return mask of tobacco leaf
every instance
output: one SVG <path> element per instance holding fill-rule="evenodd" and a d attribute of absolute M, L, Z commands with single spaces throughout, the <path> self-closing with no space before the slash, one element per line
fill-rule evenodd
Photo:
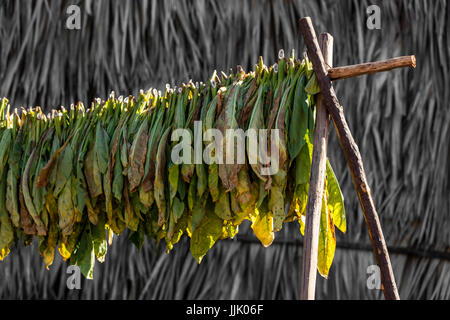
<path fill-rule="evenodd" d="M 124 176 L 125 175 L 127 175 L 129 163 L 128 157 L 129 155 L 128 149 L 129 151 L 129 144 L 127 138 L 127 126 L 125 123 L 122 130 L 122 136 L 121 138 L 122 140 L 120 148 L 120 158 L 123 169 Z"/>
<path fill-rule="evenodd" d="M 327 278 L 334 258 L 336 243 L 334 224 L 333 220 L 327 208 L 326 194 L 324 195 L 322 203 L 322 208 L 321 212 L 320 225 L 319 241 L 318 250 L 318 257 L 317 266 L 319 274 L 325 278 Z"/>
<path fill-rule="evenodd" d="M 55 253 L 55 249 L 57 246 L 58 238 L 59 234 L 57 225 L 55 224 L 50 224 L 48 234 L 43 244 L 43 248 L 40 251 L 40 252 L 44 259 L 44 263 L 46 267 L 47 270 L 49 270 L 49 266 L 53 264 Z"/>
<path fill-rule="evenodd" d="M 4 260 L 9 254 L 10 252 L 10 248 L 8 247 L 4 248 L 1 248 L 0 251 L 0 262 Z"/>
<path fill-rule="evenodd" d="M 6 248 L 10 246 L 14 240 L 14 230 L 6 208 L 6 180 L 5 178 L 6 174 L 2 174 L 2 177 L 0 183 L 0 248 L 2 249 Z"/>
<path fill-rule="evenodd" d="M 73 229 L 74 219 L 75 215 L 74 206 L 72 200 L 72 181 L 70 180 L 66 182 L 66 183 L 61 193 L 59 194 L 57 202 L 59 218 L 59 227 L 63 235 L 67 236 L 71 234 Z"/>
<path fill-rule="evenodd" d="M 219 194 L 220 194 L 218 201 L 216 202 L 215 203 L 214 209 L 214 213 L 220 218 L 224 220 L 230 220 L 232 217 L 232 213 L 230 207 L 230 202 L 229 193 L 226 193 L 223 187 L 222 186 Z"/>
<path fill-rule="evenodd" d="M 223 185 L 228 192 L 232 190 L 238 185 L 238 173 L 242 166 L 237 160 L 237 149 L 235 141 L 231 140 L 231 137 L 227 135 L 227 131 L 231 129 L 238 129 L 238 124 L 236 118 L 236 104 L 239 91 L 239 86 L 235 84 L 228 95 L 225 106 L 221 112 L 217 111 L 219 115 L 216 124 L 217 129 L 221 131 L 223 137 L 222 142 L 222 154 L 223 160 L 221 165 L 219 162 L 219 176 Z M 227 159 L 232 152 L 234 155 L 234 159 Z M 232 164 L 227 164 L 228 160 L 232 160 Z"/>
<path fill-rule="evenodd" d="M 93 274 L 95 262 L 95 252 L 93 244 L 92 234 L 89 225 L 85 229 L 80 238 L 79 246 L 74 254 L 73 259 L 71 259 L 71 264 L 77 265 L 80 269 L 81 273 L 88 279 L 93 279 Z"/>
<path fill-rule="evenodd" d="M 72 173 L 74 153 L 73 147 L 69 145 L 64 149 L 63 154 L 61 158 L 59 158 L 58 164 L 56 172 L 56 181 L 53 192 L 56 198 L 64 187 L 67 182 L 71 179 Z"/>
<path fill-rule="evenodd" d="M 31 196 L 29 187 L 30 175 L 31 166 L 35 160 L 37 152 L 43 140 L 51 131 L 49 128 L 45 133 L 37 145 L 33 150 L 25 166 L 21 183 L 21 186 L 24 203 L 27 209 L 28 213 L 33 220 L 38 235 L 42 236 L 46 235 L 47 231 L 45 226 L 41 220 L 39 214 L 36 210 Z"/>
<path fill-rule="evenodd" d="M 241 203 L 240 200 L 244 198 L 241 197 L 243 196 L 238 194 L 236 198 L 239 203 L 241 210 L 239 213 L 235 213 L 233 220 L 233 224 L 237 226 L 241 224 L 245 219 L 251 220 L 250 216 L 255 213 L 258 198 L 259 194 L 259 188 L 258 184 L 255 180 L 250 187 L 250 196 L 246 202 Z M 245 197 L 247 200 L 247 195 Z"/>
<path fill-rule="evenodd" d="M 251 227 L 256 237 L 260 240 L 261 244 L 265 247 L 269 247 L 273 242 L 274 238 L 273 217 L 272 213 L 264 205 L 254 211 L 255 213 L 251 220 L 253 221 Z"/>
<path fill-rule="evenodd" d="M 241 208 L 245 208 L 245 206 L 251 202 L 251 195 L 252 197 L 251 190 L 251 181 L 249 176 L 247 167 L 245 167 L 239 172 L 238 176 L 237 195 L 236 199 L 239 204 Z"/>
<path fill-rule="evenodd" d="M 326 189 L 329 196 L 327 204 L 328 204 L 328 209 L 330 213 L 335 225 L 341 232 L 346 233 L 346 221 L 344 203 L 344 198 L 341 190 L 338 183 L 337 179 L 329 161 L 327 159 L 326 170 L 326 174 L 327 178 Z"/>
<path fill-rule="evenodd" d="M 154 201 L 154 195 L 153 191 L 144 192 L 144 187 L 141 185 L 139 188 L 139 198 L 141 203 L 148 209 L 153 205 Z"/>
<path fill-rule="evenodd" d="M 190 185 L 189 183 L 188 194 L 188 205 L 189 211 L 192 211 L 194 206 L 194 204 L 197 198 L 197 177 L 195 174 L 192 178 Z"/>
<path fill-rule="evenodd" d="M 122 193 L 124 182 L 124 178 L 122 174 L 123 170 L 122 164 L 120 160 L 120 156 L 118 152 L 116 155 L 116 160 L 114 163 L 113 181 L 112 184 L 112 192 L 114 196 L 117 201 L 121 201 L 122 199 Z"/>
<path fill-rule="evenodd" d="M 0 177 L 4 176 L 3 175 L 3 172 L 7 163 L 12 139 L 12 131 L 11 129 L 7 129 L 2 133 L 0 143 Z"/>
<path fill-rule="evenodd" d="M 165 188 L 166 174 L 165 170 L 166 166 L 166 153 L 167 139 L 171 128 L 169 126 L 164 132 L 158 147 L 157 155 L 156 160 L 156 170 L 154 186 L 154 191 L 155 201 L 157 205 L 159 213 L 158 221 L 158 225 L 161 226 L 166 222 L 166 216 L 167 206 L 165 194 Z"/>
<path fill-rule="evenodd" d="M 23 230 L 25 234 L 29 235 L 33 235 L 37 234 L 36 226 L 33 221 L 28 211 L 27 211 L 23 195 L 22 186 L 20 183 L 19 187 L 19 191 L 20 213 L 20 222 Z"/>
<path fill-rule="evenodd" d="M 213 203 L 214 202 L 218 201 L 220 195 L 219 186 L 219 177 L 218 170 L 219 168 L 217 163 L 213 163 L 208 166 L 208 186 L 210 194 L 212 198 Z"/>
<path fill-rule="evenodd" d="M 95 152 L 95 144 L 93 144 L 91 148 L 86 155 L 84 166 L 84 170 L 86 179 L 88 186 L 89 191 L 91 198 L 95 198 L 99 196 L 103 193 L 102 182 L 102 178 L 98 166 L 96 159 Z"/>
<path fill-rule="evenodd" d="M 128 178 L 130 186 L 130 191 L 133 192 L 140 184 L 144 175 L 145 156 L 147 151 L 148 139 L 149 138 L 147 133 L 148 129 L 148 121 L 144 120 L 139 129 L 134 139 L 133 143 L 131 147 L 129 159 L 130 165 L 128 172 Z"/>
<path fill-rule="evenodd" d="M 20 219 L 18 199 L 18 192 L 17 194 L 18 187 L 18 183 L 17 179 L 14 174 L 13 168 L 8 169 L 7 178 L 6 201 L 6 207 L 10 215 L 12 223 L 13 223 L 14 227 L 18 228 L 20 224 Z"/>
<path fill-rule="evenodd" d="M 171 163 L 170 163 L 168 167 L 168 172 L 169 192 L 169 205 L 172 206 L 176 193 L 177 195 L 179 180 L 179 166 L 175 164 Z"/>
<path fill-rule="evenodd" d="M 306 79 L 306 75 L 302 75 L 297 83 L 294 100 L 293 109 L 290 119 L 289 135 L 288 146 L 289 154 L 291 159 L 295 159 L 298 155 L 300 151 L 305 143 L 304 137 L 307 131 L 308 127 L 308 98 L 306 92 L 304 91 L 304 87 Z"/>
<path fill-rule="evenodd" d="M 69 136 L 66 140 L 64 144 L 53 153 L 50 159 L 47 163 L 42 169 L 39 174 L 35 184 L 36 188 L 42 187 L 46 187 L 49 183 L 51 174 L 57 163 L 58 158 L 61 152 L 63 152 L 71 140 L 71 139 L 75 133 L 75 130 L 72 130 L 71 134 Z"/>
<path fill-rule="evenodd" d="M 144 225 L 141 223 L 139 223 L 139 224 L 135 231 L 130 232 L 130 234 L 128 238 L 136 247 L 138 250 L 139 251 L 141 250 L 144 242 L 144 235 L 145 237 L 144 229 Z"/>
<path fill-rule="evenodd" d="M 255 130 L 257 131 L 265 128 L 264 123 L 263 104 L 264 86 L 260 86 L 258 93 L 258 97 L 252 112 L 250 120 L 248 127 L 248 130 Z M 253 171 L 259 179 L 265 182 L 268 179 L 267 176 L 262 175 L 262 166 L 260 154 L 259 150 L 253 150 L 250 146 L 251 141 L 249 137 L 247 137 L 247 152 L 249 163 Z"/>
<path fill-rule="evenodd" d="M 196 164 L 196 171 L 198 179 L 197 184 L 197 192 L 199 197 L 202 197 L 205 192 L 207 191 L 208 187 L 208 176 L 204 165 L 202 164 Z"/>
<path fill-rule="evenodd" d="M 99 170 L 100 170 L 101 174 L 105 174 L 107 171 L 109 159 L 109 153 L 108 148 L 109 138 L 106 132 L 103 128 L 99 122 L 96 128 L 95 147 L 94 151 L 95 153 L 95 157 L 97 164 Z"/>
<path fill-rule="evenodd" d="M 19 184 L 20 179 L 19 172 L 19 164 L 21 156 L 23 152 L 23 134 L 24 130 L 22 125 L 19 130 L 13 144 L 9 157 L 8 162 L 9 168 L 7 180 L 7 199 L 6 206 L 11 218 L 13 224 L 17 229 L 20 225 L 20 221 L 19 196 Z"/>
<path fill-rule="evenodd" d="M 273 217 L 273 229 L 275 232 L 280 231 L 285 218 L 284 195 L 282 188 L 278 186 L 272 186 L 269 197 L 269 207 Z"/>
<path fill-rule="evenodd" d="M 314 72 L 311 77 L 309 79 L 306 86 L 305 87 L 305 92 L 311 96 L 320 93 L 320 87 Z"/>
<path fill-rule="evenodd" d="M 164 114 L 164 110 L 160 109 L 156 117 L 155 123 L 151 127 L 148 141 L 147 154 L 146 158 L 144 178 L 142 183 L 145 193 L 153 189 L 153 186 L 155 174 L 155 170 L 156 156 L 158 148 L 158 142 L 161 136 L 162 132 L 162 123 Z"/>
<path fill-rule="evenodd" d="M 309 141 L 308 137 L 307 140 L 296 159 L 295 180 L 296 186 L 302 185 L 306 183 L 309 183 L 310 179 L 311 164 L 312 158 L 313 146 Z"/>
<path fill-rule="evenodd" d="M 208 203 L 204 209 L 205 212 L 200 221 L 197 222 L 196 226 L 193 230 L 190 245 L 190 250 L 192 255 L 198 263 L 201 263 L 202 259 L 215 243 L 222 235 L 222 230 L 224 223 L 222 219 L 218 217 L 214 214 L 214 208 Z"/>

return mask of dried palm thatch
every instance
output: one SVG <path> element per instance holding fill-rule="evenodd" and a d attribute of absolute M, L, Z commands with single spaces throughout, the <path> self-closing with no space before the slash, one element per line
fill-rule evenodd
<path fill-rule="evenodd" d="M 415 54 L 419 63 L 415 71 L 401 70 L 336 83 L 337 93 L 346 110 L 348 122 L 360 147 L 388 245 L 411 250 L 399 250 L 391 256 L 401 298 L 450 299 L 450 293 L 450 148 L 449 77 L 450 35 L 449 31 L 450 4 L 443 0 L 353 1 L 349 0 L 291 1 L 143 1 L 78 1 L 82 12 L 81 31 L 64 29 L 68 1 L 4 1 L 0 7 L 0 96 L 8 96 L 13 106 L 41 105 L 46 109 L 79 101 L 91 101 L 94 96 L 107 96 L 112 89 L 125 95 L 150 86 L 163 88 L 165 83 L 177 83 L 205 79 L 212 69 L 225 70 L 238 64 L 249 70 L 261 54 L 267 62 L 274 61 L 279 48 L 294 49 L 300 54 L 304 50 L 297 22 L 301 16 L 311 15 L 317 30 L 330 32 L 335 38 L 335 66 L 378 60 L 406 54 Z M 169 255 L 147 242 L 140 253 L 121 239 L 117 240 L 104 264 L 97 267 L 95 280 L 83 282 L 81 291 L 69 291 L 66 286 L 66 265 L 58 260 L 50 272 L 46 271 L 41 260 L 32 248 L 21 248 L 0 265 L 0 298 L 7 298 L 186 298 L 234 298 L 293 299 L 299 297 L 300 282 L 301 248 L 298 244 L 279 242 L 267 250 L 246 240 L 246 230 L 241 230 L 243 240 L 219 243 L 199 267 L 188 254 L 187 239 Z M 375 263 L 370 250 L 357 250 L 369 243 L 363 217 L 336 136 L 332 132 L 329 143 L 329 152 L 345 195 L 349 234 L 339 238 L 354 245 L 338 249 L 329 279 L 318 281 L 317 297 L 332 299 L 364 299 L 381 298 L 381 291 L 367 289 L 367 267 Z M 374 3 L 381 7 L 382 30 L 366 29 L 366 8 Z M 289 241 L 300 240 L 299 231 L 291 225 L 279 236 Z M 413 255 L 416 249 L 426 252 L 433 250 L 442 254 L 421 256 Z"/>

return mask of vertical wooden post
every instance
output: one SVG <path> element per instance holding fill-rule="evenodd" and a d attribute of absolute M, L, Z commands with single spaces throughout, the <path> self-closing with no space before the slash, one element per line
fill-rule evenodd
<path fill-rule="evenodd" d="M 386 244 L 378 216 L 370 190 L 362 161 L 361 155 L 358 147 L 351 133 L 345 118 L 343 109 L 340 105 L 328 74 L 324 59 L 319 46 L 314 28 L 310 18 L 307 17 L 300 20 L 300 26 L 307 49 L 308 55 L 312 62 L 315 74 L 317 78 L 326 107 L 331 116 L 334 125 L 351 173 L 355 188 L 357 192 L 371 239 L 375 257 L 381 273 L 381 279 L 383 292 L 387 300 L 400 300 Z"/>
<path fill-rule="evenodd" d="M 301 296 L 301 300 L 315 300 L 315 292 L 317 271 L 318 249 L 321 210 L 325 177 L 326 173 L 327 147 L 328 138 L 329 116 L 323 101 L 323 96 L 319 93 L 316 108 L 316 121 L 314 135 L 314 143 L 311 170 L 310 183 L 306 208 L 305 239 L 303 250 Z M 322 33 L 319 37 L 319 41 L 324 60 L 329 68 L 332 68 L 333 56 L 333 37 L 327 33 Z"/>

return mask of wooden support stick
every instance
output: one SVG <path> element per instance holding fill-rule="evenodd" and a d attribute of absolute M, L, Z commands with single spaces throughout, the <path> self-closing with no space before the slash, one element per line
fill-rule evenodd
<path fill-rule="evenodd" d="M 336 80 L 359 76 L 369 74 L 387 71 L 398 68 L 407 67 L 416 67 L 416 60 L 414 55 L 408 56 L 394 58 L 386 60 L 376 62 L 372 62 L 354 65 L 333 68 L 328 70 L 328 75 L 331 80 Z"/>
<path fill-rule="evenodd" d="M 330 79 L 327 75 L 326 67 L 316 36 L 310 17 L 307 17 L 300 20 L 300 25 L 304 40 L 307 47 L 308 55 L 311 60 L 325 104 L 332 118 L 336 131 L 353 178 L 354 185 L 357 192 L 371 239 L 375 257 L 381 273 L 382 288 L 386 299 L 389 300 L 399 299 L 398 292 L 393 273 L 385 241 L 380 224 L 379 218 L 370 192 L 359 149 L 352 136 L 344 115 L 343 109 L 340 105 Z"/>
<path fill-rule="evenodd" d="M 321 210 L 326 169 L 329 115 L 323 102 L 323 96 L 319 93 L 316 106 L 316 122 L 314 134 L 314 143 L 311 170 L 310 184 L 306 208 L 305 235 L 305 240 L 303 249 L 301 295 L 301 300 L 315 300 L 315 294 L 317 270 L 318 250 Z M 328 66 L 331 67 L 333 59 L 333 37 L 329 34 L 323 33 L 319 36 L 319 40 L 324 59 Z"/>

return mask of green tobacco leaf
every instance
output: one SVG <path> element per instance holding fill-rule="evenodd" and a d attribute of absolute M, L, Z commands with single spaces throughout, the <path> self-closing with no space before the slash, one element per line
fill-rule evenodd
<path fill-rule="evenodd" d="M 290 119 L 289 135 L 288 146 L 289 154 L 291 159 L 295 159 L 297 157 L 305 143 L 305 139 L 304 138 L 308 128 L 308 108 L 309 110 L 307 94 L 304 90 L 304 85 L 306 78 L 304 74 L 300 79 L 297 84 L 296 89 L 294 100 L 293 110 Z"/>
<path fill-rule="evenodd" d="M 175 197 L 173 204 L 173 213 L 174 223 L 176 224 L 181 217 L 184 211 L 185 207 L 184 202 L 183 202 L 177 197 Z"/>
<path fill-rule="evenodd" d="M 191 163 L 192 164 L 183 163 L 181 166 L 181 175 L 184 181 L 185 181 L 188 183 L 190 183 L 193 173 L 194 175 L 195 168 L 195 164 Z M 191 159 L 193 159 L 193 151 L 191 151 Z"/>
<path fill-rule="evenodd" d="M 265 128 L 264 123 L 263 104 L 264 86 L 261 85 L 258 91 L 258 97 L 250 118 L 248 129 L 259 130 Z M 249 160 L 250 165 L 253 171 L 257 176 L 260 180 L 264 181 L 268 180 L 266 176 L 261 175 L 262 169 L 261 158 L 258 151 L 250 149 L 250 141 L 248 136 L 247 138 L 247 153 Z M 255 155 L 253 151 L 257 152 Z"/>
<path fill-rule="evenodd" d="M 15 227 L 19 227 L 20 220 L 19 211 L 18 196 L 17 192 L 18 188 L 18 181 L 14 174 L 14 169 L 10 168 L 7 175 L 7 182 L 6 199 L 7 197 L 6 206 L 8 211 L 11 217 L 12 222 Z"/>
<path fill-rule="evenodd" d="M 14 231 L 13 226 L 10 220 L 6 207 L 6 179 L 4 178 L 7 174 L 3 174 L 0 183 L 0 249 L 2 249 L 10 246 L 14 239 Z"/>
<path fill-rule="evenodd" d="M 140 184 L 144 175 L 145 163 L 145 157 L 147 152 L 148 140 L 148 121 L 145 119 L 141 125 L 135 137 L 132 145 L 130 151 L 129 162 L 130 160 L 130 166 L 128 172 L 128 176 L 130 191 L 134 191 Z"/>
<path fill-rule="evenodd" d="M 319 93 L 320 93 L 320 88 L 316 77 L 313 73 L 307 84 L 305 88 L 305 92 L 310 95 L 315 95 Z"/>
<path fill-rule="evenodd" d="M 12 137 L 12 130 L 7 129 L 3 132 L 0 143 L 0 177 L 3 176 L 3 171 L 7 162 L 11 143 Z"/>
<path fill-rule="evenodd" d="M 86 180 L 88 185 L 89 191 L 91 198 L 95 198 L 99 196 L 103 193 L 102 184 L 102 177 L 100 172 L 98 166 L 95 155 L 95 143 L 87 154 L 85 160 L 84 169 Z"/>
<path fill-rule="evenodd" d="M 171 163 L 168 168 L 168 179 L 169 185 L 170 201 L 170 205 L 174 204 L 173 203 L 173 200 L 177 194 L 179 182 L 179 165 Z"/>
<path fill-rule="evenodd" d="M 269 195 L 270 193 L 269 200 L 269 207 L 273 217 L 273 230 L 276 232 L 282 229 L 282 227 L 285 217 L 284 198 L 284 194 L 282 189 L 278 186 L 274 185 L 271 189 Z"/>
<path fill-rule="evenodd" d="M 91 233 L 88 227 L 86 228 L 81 237 L 80 236 L 80 241 L 79 246 L 76 252 L 76 256 L 75 263 L 80 269 L 81 273 L 88 279 L 93 279 L 93 273 L 95 262 L 95 255 Z"/>
<path fill-rule="evenodd" d="M 63 154 L 59 161 L 56 174 L 56 183 L 54 189 L 54 195 L 57 197 L 64 187 L 67 181 L 70 180 L 72 172 L 74 151 L 70 145 L 64 149 Z"/>
<path fill-rule="evenodd" d="M 142 184 L 139 188 L 139 198 L 141 203 L 148 209 L 153 205 L 154 201 L 154 195 L 153 191 L 146 192 L 143 187 Z"/>
<path fill-rule="evenodd" d="M 75 212 L 74 207 L 72 200 L 72 185 L 71 181 L 67 181 L 67 182 L 57 199 L 58 212 L 59 216 L 59 227 L 64 235 L 69 235 L 72 233 L 72 229 L 74 221 Z"/>
<path fill-rule="evenodd" d="M 92 236 L 94 251 L 94 253 L 100 263 L 104 262 L 107 251 L 107 245 L 105 225 L 105 218 L 104 214 L 100 214 L 99 217 L 97 225 L 93 226 L 92 227 Z"/>
<path fill-rule="evenodd" d="M 128 239 L 134 244 L 139 251 L 141 250 L 143 245 L 145 233 L 144 232 L 144 227 L 143 223 L 139 223 L 139 225 L 137 229 L 137 231 L 132 231 L 130 234 Z"/>
<path fill-rule="evenodd" d="M 108 167 L 109 157 L 109 152 L 108 147 L 109 139 L 106 132 L 102 127 L 100 123 L 98 124 L 97 125 L 96 131 L 95 150 L 95 155 L 98 167 L 101 173 L 104 174 L 106 173 Z"/>
<path fill-rule="evenodd" d="M 196 198 L 196 199 L 193 205 L 192 213 L 191 226 L 193 231 L 196 231 L 195 230 L 205 216 L 206 214 L 206 207 L 207 203 L 206 200 L 207 200 L 206 196 L 202 198 Z M 209 202 L 208 205 L 210 205 Z"/>
<path fill-rule="evenodd" d="M 233 141 L 231 137 L 226 135 L 229 129 L 238 129 L 238 124 L 236 118 L 236 111 L 237 99 L 240 88 L 238 84 L 234 84 L 229 94 L 225 100 L 225 104 L 216 122 L 217 129 L 220 130 L 223 136 L 222 145 L 223 149 L 222 150 L 223 164 L 219 164 L 219 176 L 223 185 L 228 192 L 232 190 L 238 185 L 238 174 L 242 165 L 237 162 L 237 147 L 235 141 Z M 231 164 L 227 164 L 227 159 L 233 152 L 234 158 Z"/>
<path fill-rule="evenodd" d="M 190 249 L 192 256 L 196 259 L 198 263 L 201 263 L 202 259 L 215 243 L 221 236 L 223 231 L 222 229 L 224 224 L 223 220 L 218 217 L 214 214 L 213 209 L 209 203 L 205 209 L 205 213 L 202 219 L 198 223 L 196 227 L 193 231 L 190 244 Z"/>
<path fill-rule="evenodd" d="M 188 206 L 190 211 L 192 211 L 194 206 L 194 204 L 197 198 L 197 177 L 195 174 L 192 178 L 190 185 L 189 183 L 188 196 Z"/>
<path fill-rule="evenodd" d="M 331 165 L 327 159 L 326 171 L 327 181 L 326 185 L 326 189 L 328 193 L 328 209 L 330 212 L 335 225 L 341 232 L 346 233 L 347 228 L 346 224 L 346 220 L 344 202 L 344 198 L 336 177 Z"/>
<path fill-rule="evenodd" d="M 248 174 L 248 169 L 245 165 L 239 173 L 238 178 L 239 176 L 239 181 L 238 185 L 236 189 L 237 193 L 237 195 L 236 199 L 242 209 L 244 209 L 250 205 L 252 204 L 252 196 L 251 183 L 250 178 Z"/>
<path fill-rule="evenodd" d="M 154 186 L 154 191 L 155 201 L 157 205 L 159 213 L 158 224 L 161 227 L 166 221 L 167 206 L 165 194 L 165 189 L 166 175 L 167 175 L 165 171 L 166 167 L 166 153 L 167 139 L 170 131 L 170 127 L 165 130 L 165 131 L 159 144 L 157 154 L 156 170 Z"/>
<path fill-rule="evenodd" d="M 210 194 L 211 194 L 212 200 L 214 202 L 218 201 L 219 197 L 219 184 L 218 165 L 217 163 L 213 163 L 208 166 L 208 186 Z"/>
<path fill-rule="evenodd" d="M 219 199 L 215 204 L 214 211 L 216 215 L 220 218 L 224 220 L 230 220 L 232 217 L 231 209 L 230 208 L 230 204 L 229 193 L 226 193 L 224 188 L 221 188 Z"/>
<path fill-rule="evenodd" d="M 188 222 L 188 215 L 185 214 L 176 222 L 172 228 L 172 230 L 170 236 L 170 240 L 166 238 L 166 246 L 168 251 L 172 250 L 174 245 L 179 242 L 180 239 L 186 229 Z"/>
<path fill-rule="evenodd" d="M 308 136 L 306 134 L 306 142 L 301 149 L 299 154 L 296 159 L 295 182 L 296 186 L 303 185 L 301 184 L 309 183 L 310 179 L 311 164 L 312 158 L 313 147 L 309 140 Z"/>
<path fill-rule="evenodd" d="M 120 154 L 119 152 L 115 154 L 115 159 L 113 173 L 112 192 L 114 196 L 114 197 L 117 201 L 121 201 L 122 199 L 124 180 L 124 178 L 122 174 L 123 169 L 122 164 L 120 160 Z"/>
<path fill-rule="evenodd" d="M 19 166 L 20 158 L 23 152 L 23 131 L 24 130 L 20 129 L 17 135 L 11 150 L 8 161 L 9 169 L 7 180 L 7 200 L 6 205 L 11 217 L 12 222 L 15 227 L 19 227 L 20 222 L 19 195 L 19 186 L 20 182 L 19 171 Z"/>
<path fill-rule="evenodd" d="M 197 192 L 199 197 L 202 197 L 204 193 L 208 188 L 208 178 L 205 166 L 204 164 L 196 164 L 196 172 L 198 177 L 197 186 Z"/>
<path fill-rule="evenodd" d="M 29 186 L 30 176 L 30 172 L 32 165 L 36 158 L 36 154 L 37 146 L 32 152 L 26 163 L 26 164 L 22 179 L 21 184 L 23 195 L 24 202 L 29 213 L 33 220 L 36 225 L 37 231 L 40 236 L 46 235 L 47 230 L 46 230 L 45 226 L 41 220 L 39 214 L 36 210 L 31 196 Z"/>

